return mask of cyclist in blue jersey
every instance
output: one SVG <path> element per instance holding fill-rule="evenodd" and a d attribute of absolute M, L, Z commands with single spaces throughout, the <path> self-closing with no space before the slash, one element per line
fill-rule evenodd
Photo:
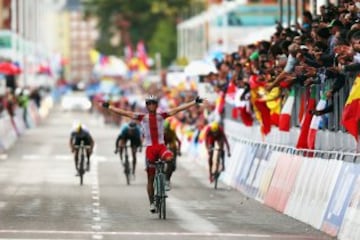
<path fill-rule="evenodd" d="M 141 136 L 141 132 L 139 127 L 135 121 L 130 121 L 132 122 L 126 123 L 122 126 L 119 134 L 116 140 L 115 146 L 115 148 L 116 146 L 115 153 L 120 152 L 120 159 L 123 164 L 123 153 L 124 147 L 125 147 L 128 140 L 130 140 L 130 144 L 132 151 L 132 159 L 133 157 L 132 166 L 132 173 L 134 177 L 135 175 L 136 161 L 137 161 L 136 157 L 136 153 L 138 148 L 141 148 L 142 142 Z"/>

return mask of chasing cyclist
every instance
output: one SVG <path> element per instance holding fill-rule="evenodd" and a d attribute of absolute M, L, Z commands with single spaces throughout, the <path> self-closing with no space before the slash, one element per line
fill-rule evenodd
<path fill-rule="evenodd" d="M 120 154 L 120 159 L 123 164 L 123 152 L 125 145 L 129 139 L 130 143 L 132 154 L 132 175 L 135 176 L 136 162 L 137 162 L 136 155 L 137 149 L 141 147 L 142 142 L 141 137 L 141 132 L 139 127 L 136 123 L 135 121 L 130 121 L 132 122 L 126 123 L 122 127 L 120 132 L 116 140 L 115 147 L 115 155 L 119 150 Z"/>
<path fill-rule="evenodd" d="M 75 166 L 77 175 L 79 174 L 78 163 L 79 148 L 76 147 L 80 145 L 81 141 L 84 141 L 84 145 L 86 146 L 90 146 L 90 148 L 86 150 L 87 161 L 86 166 L 86 170 L 89 171 L 90 169 L 90 159 L 93 149 L 94 145 L 94 141 L 88 129 L 86 129 L 80 122 L 72 131 L 70 135 L 70 139 L 69 143 L 71 151 L 74 155 Z"/>
<path fill-rule="evenodd" d="M 170 122 L 167 118 L 164 122 L 164 140 L 165 144 L 169 150 L 173 153 L 173 159 L 169 162 L 167 163 L 166 174 L 166 180 L 165 187 L 168 192 L 171 189 L 170 184 L 171 177 L 173 173 L 176 169 L 176 164 L 177 156 L 181 156 L 181 151 L 180 153 L 181 147 L 181 142 L 176 133 L 174 129 L 171 128 L 171 126 Z"/>
<path fill-rule="evenodd" d="M 171 151 L 167 149 L 164 143 L 164 132 L 163 123 L 165 119 L 191 107 L 201 103 L 205 100 L 199 97 L 194 100 L 171 109 L 166 112 L 157 112 L 158 106 L 158 97 L 151 95 L 145 98 L 147 113 L 139 113 L 125 110 L 111 106 L 108 102 L 102 103 L 102 106 L 114 113 L 131 118 L 140 122 L 142 126 L 144 138 L 144 144 L 146 147 L 146 166 L 148 179 L 147 184 L 147 191 L 150 204 L 150 212 L 154 213 L 156 212 L 156 208 L 154 204 L 154 186 L 153 186 L 155 174 L 155 168 L 154 164 L 157 159 L 161 159 L 165 161 L 172 161 L 173 155 Z"/>
<path fill-rule="evenodd" d="M 231 156 L 230 151 L 230 147 L 226 136 L 223 129 L 219 124 L 218 122 L 212 122 L 208 128 L 206 129 L 205 136 L 205 140 L 206 148 L 208 152 L 209 160 L 208 158 L 209 170 L 209 179 L 211 183 L 214 181 L 214 176 L 212 172 L 213 162 L 213 157 L 215 142 L 218 146 L 222 155 L 220 159 L 222 160 L 221 164 L 222 168 L 221 172 L 225 170 L 224 157 L 225 152 L 224 151 L 224 143 L 226 144 L 228 156 L 229 157 Z"/>

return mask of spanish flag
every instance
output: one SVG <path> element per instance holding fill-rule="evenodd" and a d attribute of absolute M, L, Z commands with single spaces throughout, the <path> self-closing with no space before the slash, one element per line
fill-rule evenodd
<path fill-rule="evenodd" d="M 358 136 L 359 132 L 358 131 L 360 116 L 360 75 L 358 75 L 355 80 L 352 87 L 349 95 L 345 104 L 342 116 L 342 123 L 346 130 L 358 141 Z"/>

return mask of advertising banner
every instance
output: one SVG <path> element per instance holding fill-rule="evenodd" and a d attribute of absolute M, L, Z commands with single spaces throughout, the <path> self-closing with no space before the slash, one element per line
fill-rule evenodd
<path fill-rule="evenodd" d="M 267 193 L 273 177 L 278 158 L 280 153 L 276 151 L 273 151 L 269 150 L 265 156 L 263 161 L 267 163 L 262 166 L 264 166 L 262 172 L 258 187 L 259 188 L 258 193 L 255 199 L 260 202 L 263 203 L 266 195 Z"/>
<path fill-rule="evenodd" d="M 246 182 L 249 177 L 251 169 L 253 165 L 257 150 L 258 150 L 259 146 L 258 144 L 254 145 L 250 145 L 248 149 L 246 150 L 248 150 L 245 155 L 245 160 L 242 165 L 241 169 L 239 169 L 236 185 L 237 188 L 241 191 L 246 194 L 248 194 L 246 186 Z"/>
<path fill-rule="evenodd" d="M 231 149 L 231 157 L 225 159 L 225 164 L 226 168 L 224 173 L 221 176 L 224 183 L 229 185 L 231 186 L 235 186 L 236 180 L 237 175 L 238 165 L 242 165 L 242 161 L 243 161 L 246 150 L 247 147 L 248 149 L 248 146 L 240 143 L 241 142 L 234 141 L 230 137 L 229 142 Z"/>
<path fill-rule="evenodd" d="M 324 159 L 316 158 L 304 158 L 304 162 L 301 168 L 294 188 L 290 196 L 288 203 L 284 212 L 286 214 L 309 224 L 318 229 L 321 227 L 322 221 L 332 192 L 335 185 L 337 176 L 341 167 L 341 161 L 333 160 L 324 161 Z"/>
<path fill-rule="evenodd" d="M 356 181 L 350 200 L 349 205 L 347 208 L 346 212 L 341 229 L 339 233 L 339 239 L 356 240 L 360 239 L 360 173 L 358 172 Z"/>
<path fill-rule="evenodd" d="M 265 197 L 265 204 L 272 207 L 278 211 L 283 212 L 285 208 L 291 192 L 295 183 L 297 175 L 299 171 L 302 161 L 302 159 L 290 154 L 285 153 L 281 153 L 278 155 L 278 159 L 273 178 L 270 185 L 268 192 Z"/>
<path fill-rule="evenodd" d="M 360 170 L 360 165 L 352 163 L 347 162 L 343 162 L 342 167 L 338 176 L 336 184 L 326 211 L 324 220 L 322 225 L 321 230 L 327 233 L 332 236 L 336 236 L 339 230 L 344 218 L 346 209 L 349 205 L 354 187 L 358 177 Z"/>

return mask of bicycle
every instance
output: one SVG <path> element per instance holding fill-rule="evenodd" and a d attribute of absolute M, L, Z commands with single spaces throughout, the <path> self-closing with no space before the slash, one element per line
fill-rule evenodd
<path fill-rule="evenodd" d="M 220 176 L 222 171 L 219 170 L 220 165 L 220 161 L 222 166 L 224 163 L 224 150 L 219 148 L 212 148 L 211 151 L 217 151 L 216 159 L 215 172 L 213 173 L 214 179 L 214 189 L 217 189 L 218 184 L 218 180 Z"/>
<path fill-rule="evenodd" d="M 124 154 L 125 160 L 123 164 L 125 177 L 126 177 L 126 181 L 127 185 L 130 185 L 130 178 L 131 170 L 130 166 L 129 157 L 127 149 L 132 147 L 126 145 L 122 147 L 124 148 Z M 121 154 L 119 150 L 120 158 L 121 160 Z"/>
<path fill-rule="evenodd" d="M 165 179 L 166 179 L 164 170 L 165 162 L 160 160 L 155 162 L 155 169 L 156 169 L 155 173 L 154 184 L 154 195 L 155 205 L 158 213 L 159 219 L 166 219 L 166 199 L 167 197 L 165 189 Z"/>
<path fill-rule="evenodd" d="M 85 160 L 85 150 L 92 148 L 89 146 L 85 145 L 83 140 L 81 140 L 80 145 L 74 147 L 79 150 L 78 154 L 80 154 L 80 158 L 78 162 L 78 171 L 80 179 L 80 185 L 83 185 L 83 177 L 85 173 L 85 168 L 84 164 Z"/>

